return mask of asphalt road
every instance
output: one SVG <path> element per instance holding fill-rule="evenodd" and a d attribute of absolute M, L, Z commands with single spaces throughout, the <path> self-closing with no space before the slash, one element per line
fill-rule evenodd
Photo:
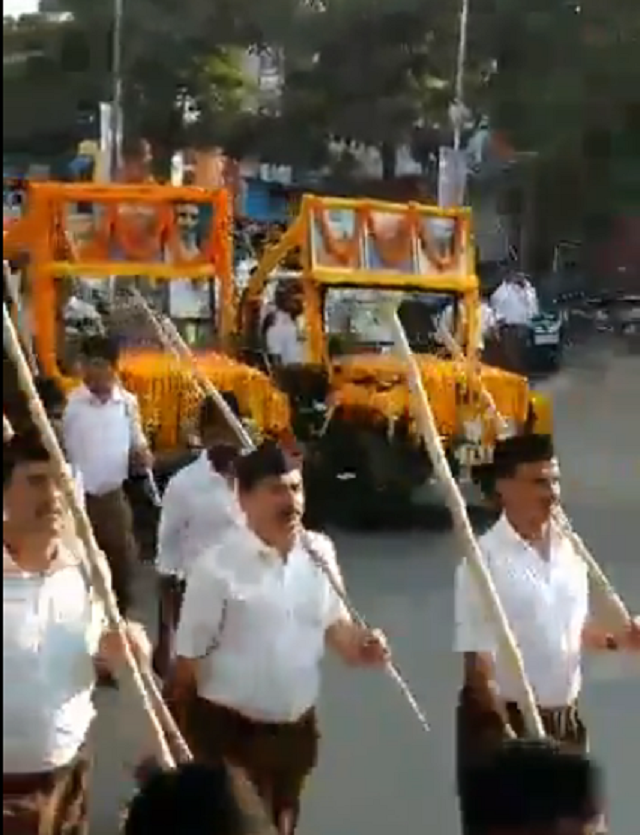
<path fill-rule="evenodd" d="M 452 651 L 452 576 L 458 548 L 450 531 L 434 528 L 372 535 L 338 532 L 335 537 L 352 597 L 367 619 L 387 631 L 398 663 L 429 718 L 432 732 L 425 734 L 392 682 L 382 674 L 352 672 L 329 661 L 321 706 L 323 734 L 321 761 L 305 800 L 301 835 L 388 835 L 392 833 L 437 831 L 443 835 L 459 835 L 453 786 L 453 714 L 459 675 L 459 663 Z M 581 348 L 560 375 L 545 385 L 554 390 L 556 429 L 563 472 L 565 505 L 576 527 L 632 610 L 640 612 L 640 551 L 636 524 L 640 513 L 640 358 L 619 354 L 604 343 L 591 349 Z M 608 781 L 611 829 L 614 835 L 638 835 L 637 793 L 640 764 L 640 661 L 608 658 L 590 661 L 588 665 L 583 704 L 592 735 L 593 749 L 605 767 Z M 96 748 L 92 833 L 110 835 L 116 831 L 118 811 L 131 792 L 130 768 L 139 755 L 149 751 L 145 719 L 128 686 L 119 693 L 102 693 L 95 734 Z M 140 578 L 140 593 L 145 613 L 151 612 L 148 575 Z"/>

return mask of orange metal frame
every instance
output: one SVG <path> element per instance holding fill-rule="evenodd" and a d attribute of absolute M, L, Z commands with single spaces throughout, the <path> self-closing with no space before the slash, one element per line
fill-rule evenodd
<path fill-rule="evenodd" d="M 218 330 L 223 344 L 227 343 L 234 329 L 236 300 L 233 278 L 232 227 L 232 200 L 225 189 L 211 191 L 199 188 L 150 185 L 104 185 L 92 183 L 71 184 L 47 182 L 29 184 L 24 216 L 11 225 L 4 234 L 4 257 L 27 251 L 29 258 L 30 306 L 37 354 L 45 375 L 59 376 L 56 340 L 56 282 L 59 277 L 86 275 L 97 278 L 143 275 L 160 280 L 193 279 L 218 279 L 220 290 Z M 177 205 L 187 203 L 211 208 L 211 220 L 205 240 L 195 255 L 184 250 L 175 210 Z M 90 229 L 76 245 L 69 223 L 69 210 L 79 203 L 92 207 Z M 146 223 L 143 229 L 134 214 L 145 210 Z"/>

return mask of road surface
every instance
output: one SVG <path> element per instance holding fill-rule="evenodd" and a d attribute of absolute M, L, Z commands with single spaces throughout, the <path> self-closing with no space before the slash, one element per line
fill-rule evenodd
<path fill-rule="evenodd" d="M 381 674 L 353 672 L 328 662 L 321 708 L 323 734 L 321 762 L 306 795 L 301 835 L 387 835 L 391 833 L 432 831 L 434 821 L 442 835 L 459 835 L 453 787 L 453 714 L 460 667 L 452 651 L 452 578 L 457 545 L 449 530 L 415 530 L 409 532 L 368 535 L 339 532 L 335 537 L 353 600 L 368 619 L 388 632 L 397 661 L 428 715 L 433 730 L 425 735 L 391 681 Z M 555 391 L 556 429 L 563 470 L 565 504 L 574 522 L 633 611 L 640 612 L 640 553 L 637 524 L 640 508 L 640 358 L 621 355 L 602 344 L 592 349 L 583 348 L 562 373 L 548 384 Z M 607 770 L 612 830 L 616 835 L 638 835 L 637 791 L 640 766 L 640 661 L 605 658 L 589 663 L 583 701 L 595 751 Z M 100 714 L 95 731 L 96 751 L 92 832 L 96 835 L 114 835 L 119 810 L 130 794 L 129 769 L 148 744 L 145 721 L 128 686 L 119 693 L 100 693 Z M 149 576 L 140 578 L 140 591 L 150 612 Z"/>

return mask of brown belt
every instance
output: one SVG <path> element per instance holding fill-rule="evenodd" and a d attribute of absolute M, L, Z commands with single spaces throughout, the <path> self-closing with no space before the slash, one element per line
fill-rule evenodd
<path fill-rule="evenodd" d="M 63 771 L 64 768 L 50 771 L 32 773 L 8 774 L 3 774 L 3 793 L 5 796 L 20 795 L 25 795 L 40 792 L 45 793 L 52 789 L 58 775 Z"/>
<path fill-rule="evenodd" d="M 557 707 L 544 707 L 538 706 L 538 711 L 543 724 L 557 729 L 561 735 L 565 735 L 576 723 L 579 717 L 578 712 L 577 703 L 574 702 L 568 705 Z M 505 702 L 508 713 L 514 712 L 519 713 L 522 711 L 517 702 Z"/>

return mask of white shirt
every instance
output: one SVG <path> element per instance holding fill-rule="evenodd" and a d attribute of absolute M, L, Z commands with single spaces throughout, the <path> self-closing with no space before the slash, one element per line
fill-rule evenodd
<path fill-rule="evenodd" d="M 304 362 L 305 356 L 305 347 L 295 320 L 287 312 L 276 310 L 273 323 L 266 331 L 265 338 L 267 354 L 278 357 L 283 365 L 299 364 Z"/>
<path fill-rule="evenodd" d="M 589 593 L 587 569 L 567 538 L 554 531 L 551 536 L 548 561 L 522 539 L 503 516 L 478 542 L 522 655 L 524 666 L 539 704 L 544 707 L 558 707 L 570 704 L 577 698 L 581 687 L 582 635 L 589 613 Z M 520 686 L 500 647 L 492 620 L 488 617 L 470 568 L 465 560 L 458 567 L 456 575 L 456 650 L 462 653 L 489 653 L 494 656 L 497 688 L 506 701 L 520 701 L 522 695 Z"/>
<path fill-rule="evenodd" d="M 93 600 L 81 570 L 70 554 L 63 551 L 56 566 L 47 573 L 29 573 L 21 570 L 4 549 L 3 559 L 3 773 L 32 773 L 51 770 L 69 763 L 86 740 L 94 714 L 92 695 L 94 680 L 93 659 L 105 624 L 102 607 Z"/>
<path fill-rule="evenodd" d="M 478 342 L 477 346 L 478 350 L 482 350 L 488 333 L 496 326 L 497 322 L 493 309 L 489 303 L 482 301 L 480 307 L 480 330 L 478 336 Z M 450 333 L 455 336 L 454 331 L 454 305 L 449 305 L 442 313 L 440 319 L 440 326 L 444 328 Z M 461 317 L 465 315 L 463 306 L 461 306 L 460 311 Z"/>
<path fill-rule="evenodd" d="M 114 387 L 111 397 L 104 402 L 95 397 L 84 385 L 72 392 L 66 406 L 63 419 L 63 436 L 65 448 L 72 468 L 81 476 L 85 491 L 91 495 L 102 495 L 120 488 L 128 476 L 131 451 L 147 444 L 142 428 L 138 404 L 136 396 L 119 386 Z"/>
<path fill-rule="evenodd" d="M 282 722 L 295 721 L 317 702 L 320 684 L 320 664 L 324 653 L 326 629 L 348 615 L 326 576 L 301 544 L 296 545 L 285 562 L 246 527 L 231 530 L 218 549 L 203 554 L 190 573 L 176 639 L 177 656 L 199 660 L 198 695 L 213 702 L 230 707 L 257 721 Z M 334 548 L 330 540 L 319 534 L 307 534 L 337 580 L 341 581 Z"/>
<path fill-rule="evenodd" d="M 243 523 L 243 516 L 236 497 L 224 478 L 213 469 L 205 451 L 197 459 L 174 475 L 167 485 L 163 498 L 158 535 L 157 569 L 161 575 L 172 575 L 184 579 L 189 567 L 204 550 L 210 549 L 220 542 L 230 526 Z"/>
<path fill-rule="evenodd" d="M 538 300 L 536 291 L 532 284 L 528 281 L 521 285 L 505 280 L 495 291 L 491 298 L 491 303 L 497 319 L 508 325 L 527 325 L 539 312 Z"/>

